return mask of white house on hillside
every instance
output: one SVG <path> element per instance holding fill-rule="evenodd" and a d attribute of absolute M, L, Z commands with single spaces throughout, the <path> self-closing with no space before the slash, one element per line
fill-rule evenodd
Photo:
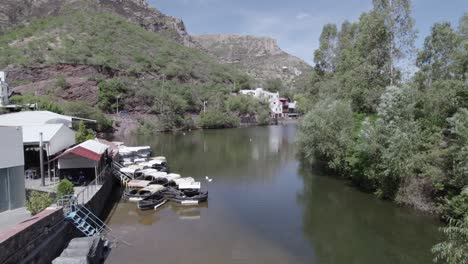
<path fill-rule="evenodd" d="M 258 88 L 254 90 L 240 90 L 240 94 L 252 96 L 257 99 L 266 101 L 269 103 L 272 115 L 276 117 L 281 116 L 283 111 L 281 102 L 280 101 L 279 93 L 273 93 L 266 91 L 261 88 Z"/>

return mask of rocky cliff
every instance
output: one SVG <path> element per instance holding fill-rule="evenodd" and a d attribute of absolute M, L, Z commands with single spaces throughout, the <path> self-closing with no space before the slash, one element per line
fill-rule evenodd
<path fill-rule="evenodd" d="M 247 36 L 237 35 L 196 35 L 192 38 L 222 63 L 236 65 L 258 81 L 262 82 L 271 79 L 279 79 L 288 84 L 293 85 L 298 79 L 303 78 L 312 71 L 312 67 L 302 60 L 281 50 L 274 39 L 266 37 Z"/>
<path fill-rule="evenodd" d="M 100 10 L 115 13 L 151 31 L 160 33 L 173 39 L 189 47 L 195 46 L 190 36 L 187 32 L 183 21 L 177 18 L 165 15 L 156 9 L 149 6 L 145 0 L 0 0 L 0 31 L 12 26 L 17 25 L 27 24 L 36 19 L 57 15 L 61 13 L 73 11 L 78 8 L 96 11 Z"/>

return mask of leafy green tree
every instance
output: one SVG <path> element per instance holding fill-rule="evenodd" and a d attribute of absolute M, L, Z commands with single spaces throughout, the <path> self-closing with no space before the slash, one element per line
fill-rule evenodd
<path fill-rule="evenodd" d="M 94 139 L 96 137 L 96 133 L 92 130 L 86 127 L 85 123 L 82 121 L 80 121 L 78 131 L 77 131 L 75 136 L 76 140 L 76 143 L 80 143 L 84 142 L 88 140 Z"/>
<path fill-rule="evenodd" d="M 442 261 L 449 264 L 468 264 L 468 252 L 467 248 L 468 242 L 468 215 L 464 219 L 460 220 L 451 220 L 448 227 L 441 228 L 447 240 L 436 245 L 432 248 L 432 252 L 436 254 L 435 262 Z"/>
<path fill-rule="evenodd" d="M 338 34 L 338 30 L 336 24 L 326 24 L 323 28 L 319 40 L 320 44 L 319 49 L 316 50 L 314 54 L 314 61 L 316 65 L 316 70 L 320 72 L 334 72 L 336 68 L 337 46 Z"/>
<path fill-rule="evenodd" d="M 281 79 L 277 78 L 275 79 L 270 79 L 266 80 L 265 85 L 265 89 L 271 92 L 279 92 L 283 90 L 284 89 L 284 85 Z"/>
<path fill-rule="evenodd" d="M 112 131 L 113 122 L 105 116 L 101 110 L 96 107 L 93 107 L 82 101 L 75 101 L 71 102 L 64 102 L 61 106 L 63 109 L 63 114 L 88 119 L 96 120 L 97 124 L 94 128 L 99 132 L 107 132 Z"/>
<path fill-rule="evenodd" d="M 320 102 L 306 115 L 301 123 L 299 132 L 298 141 L 301 152 L 307 160 L 311 162 L 314 160 L 322 161 L 330 168 L 342 172 L 346 171 L 347 167 L 345 159 L 346 155 L 353 143 L 354 117 L 349 102 L 339 101 L 325 100 Z"/>
<path fill-rule="evenodd" d="M 99 86 L 98 99 L 98 104 L 101 109 L 109 112 L 113 112 L 117 110 L 117 101 L 120 96 L 125 93 L 126 89 L 125 90 L 125 85 L 121 80 L 117 79 L 112 79 L 99 83 L 98 88 Z M 121 105 L 124 105 L 123 99 L 120 102 Z"/>
<path fill-rule="evenodd" d="M 411 0 L 373 0 L 374 10 L 382 17 L 389 36 L 387 44 L 390 54 L 389 73 L 390 71 L 390 85 L 394 84 L 396 80 L 395 67 L 397 60 L 403 58 L 414 49 L 414 41 L 416 37 L 416 32 L 414 29 L 414 20 L 411 16 Z"/>
<path fill-rule="evenodd" d="M 452 79 L 456 77 L 456 67 L 455 63 L 458 50 L 461 43 L 461 39 L 448 22 L 436 23 L 431 29 L 431 33 L 425 40 L 423 50 L 419 52 L 416 65 L 421 69 L 417 77 L 419 80 L 421 86 L 428 88 L 432 87 L 432 83 L 437 80 L 448 79 Z"/>

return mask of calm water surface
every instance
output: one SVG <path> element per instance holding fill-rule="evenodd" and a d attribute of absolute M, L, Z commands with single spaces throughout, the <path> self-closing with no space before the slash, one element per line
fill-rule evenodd
<path fill-rule="evenodd" d="M 134 203 L 122 201 L 110 217 L 109 222 L 116 235 L 130 242 L 132 246 L 121 245 L 111 253 L 107 263 L 209 263 L 360 263 L 432 263 L 430 247 L 438 241 L 437 222 L 432 218 L 378 199 L 371 195 L 360 192 L 342 181 L 303 167 L 296 157 L 295 138 L 297 127 L 293 124 L 281 126 L 258 127 L 223 130 L 198 131 L 186 133 L 136 137 L 122 139 L 129 145 L 151 145 L 155 154 L 166 156 L 172 171 L 201 180 L 203 185 L 209 189 L 209 202 L 199 207 L 183 207 L 168 203 L 156 211 L 139 212 Z M 204 181 L 206 175 L 214 180 L 210 183 Z"/>

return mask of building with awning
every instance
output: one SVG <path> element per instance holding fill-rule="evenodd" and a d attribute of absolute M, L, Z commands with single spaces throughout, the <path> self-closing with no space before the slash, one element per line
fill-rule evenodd
<path fill-rule="evenodd" d="M 98 177 L 105 168 L 108 155 L 109 146 L 105 144 L 101 143 L 97 140 L 88 140 L 63 152 L 53 159 L 52 162 L 57 162 L 57 166 L 61 178 L 67 177 L 77 179 L 80 174 L 85 174 L 87 181 Z"/>

